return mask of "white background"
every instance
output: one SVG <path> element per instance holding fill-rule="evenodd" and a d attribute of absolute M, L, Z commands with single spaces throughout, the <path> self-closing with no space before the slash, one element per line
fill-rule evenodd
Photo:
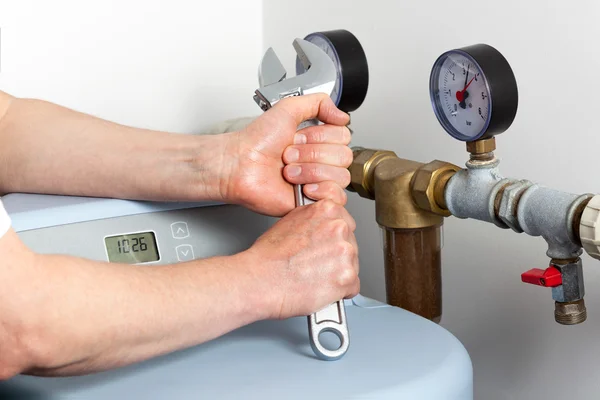
<path fill-rule="evenodd" d="M 518 115 L 510 131 L 498 138 L 498 154 L 503 160 L 501 168 L 506 176 L 527 178 L 555 188 L 578 193 L 600 191 L 600 181 L 595 179 L 596 155 L 600 140 L 595 122 L 600 104 L 598 72 L 600 68 L 599 25 L 600 3 L 589 1 L 393 1 L 305 0 L 299 3 L 278 0 L 196 1 L 134 1 L 0 0 L 0 88 L 17 96 L 41 98 L 128 125 L 192 133 L 225 118 L 258 114 L 251 96 L 256 87 L 257 66 L 264 49 L 271 45 L 293 72 L 292 39 L 319 30 L 346 28 L 355 33 L 364 45 L 370 64 L 370 88 L 366 102 L 353 116 L 354 145 L 395 150 L 399 156 L 426 162 L 437 158 L 462 165 L 466 159 L 465 146 L 446 135 L 434 117 L 428 98 L 428 76 L 436 56 L 449 49 L 481 42 L 496 46 L 510 61 L 518 80 L 520 99 Z M 449 219 L 445 225 L 444 270 L 444 315 L 442 323 L 463 342 L 474 359 L 476 399 L 595 399 L 600 397 L 600 264 L 584 256 L 589 320 L 581 326 L 566 327 L 555 324 L 550 290 L 520 283 L 520 273 L 531 268 L 546 268 L 545 241 L 502 230 L 481 222 Z M 349 209 L 358 222 L 363 294 L 385 300 L 380 233 L 374 221 L 374 203 L 351 195 Z"/>
<path fill-rule="evenodd" d="M 262 17 L 260 0 L 191 1 L 187 0 L 108 0 L 88 1 L 66 0 L 0 0 L 0 88 L 16 96 L 41 98 L 121 123 L 147 128 L 184 132 L 197 132 L 216 121 L 248 113 L 255 114 L 259 108 L 251 99 L 257 86 L 257 69 L 262 53 Z"/>

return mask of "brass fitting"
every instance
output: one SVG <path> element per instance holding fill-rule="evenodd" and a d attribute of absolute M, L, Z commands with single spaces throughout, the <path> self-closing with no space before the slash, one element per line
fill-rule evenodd
<path fill-rule="evenodd" d="M 386 297 L 388 304 L 402 308 L 438 323 L 442 315 L 441 264 L 441 228 L 443 217 L 428 210 L 418 207 L 413 198 L 411 183 L 415 174 L 426 165 L 418 162 L 399 158 L 393 152 L 358 148 L 354 148 L 354 161 L 350 169 L 352 179 L 350 188 L 363 197 L 375 200 L 376 220 L 384 234 L 384 264 L 386 287 Z M 448 168 L 444 162 L 439 172 L 434 169 L 432 182 L 442 181 L 447 172 L 454 172 L 454 168 Z"/>
<path fill-rule="evenodd" d="M 450 179 L 460 168 L 457 166 L 443 161 L 435 160 L 418 168 L 414 174 L 410 184 L 413 199 L 416 205 L 422 209 L 443 216 L 450 216 L 451 214 L 447 207 L 444 194 L 446 185 Z"/>
<path fill-rule="evenodd" d="M 379 225 L 389 228 L 397 228 L 410 229 L 427 227 L 442 224 L 442 217 L 419 207 L 413 200 L 411 188 L 411 182 L 415 173 L 424 165 L 414 161 L 402 159 L 395 157 L 380 163 L 375 172 L 375 189 L 376 219 Z"/>
<path fill-rule="evenodd" d="M 445 205 L 444 195 L 445 187 L 449 180 L 460 168 L 455 165 L 437 160 L 426 164 L 399 158 L 394 152 L 389 151 L 357 147 L 353 148 L 354 160 L 349 169 L 351 174 L 351 183 L 348 189 L 356 192 L 362 197 L 376 200 L 376 220 L 382 226 L 390 228 L 412 229 L 438 225 L 442 222 L 442 217 L 451 215 Z"/>
<path fill-rule="evenodd" d="M 467 150 L 470 154 L 471 161 L 476 161 L 485 162 L 490 161 L 494 159 L 494 152 L 496 149 L 496 144 L 495 137 L 491 138 L 469 142 L 467 142 L 466 146 Z"/>
<path fill-rule="evenodd" d="M 583 322 L 587 319 L 587 312 L 585 304 L 584 299 L 581 299 L 576 301 L 570 302 L 555 302 L 555 319 L 559 324 L 566 325 L 574 325 L 579 324 Z"/>
<path fill-rule="evenodd" d="M 370 199 L 375 199 L 374 184 L 374 175 L 376 167 L 382 162 L 388 159 L 398 158 L 394 152 L 390 151 L 369 149 L 365 149 L 361 147 L 357 147 L 353 149 L 353 162 L 349 168 L 351 176 L 351 182 L 348 189 L 357 193 L 362 197 Z"/>

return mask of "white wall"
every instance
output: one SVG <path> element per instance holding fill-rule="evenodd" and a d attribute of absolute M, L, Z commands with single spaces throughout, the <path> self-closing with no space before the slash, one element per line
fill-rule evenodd
<path fill-rule="evenodd" d="M 428 93 L 428 79 L 431 66 L 439 54 L 450 49 L 481 42 L 495 46 L 507 57 L 515 72 L 521 92 L 518 115 L 511 129 L 497 138 L 504 176 L 524 177 L 558 189 L 579 193 L 600 191 L 600 181 L 596 179 L 597 155 L 600 139 L 595 121 L 599 108 L 600 27 L 597 23 L 600 7 L 598 1 L 520 1 L 486 2 L 471 0 L 458 2 L 440 1 L 392 1 L 306 0 L 301 3 L 264 0 L 265 46 L 273 46 L 292 72 L 294 56 L 291 40 L 314 31 L 344 28 L 353 31 L 364 45 L 370 63 L 371 83 L 366 103 L 352 117 L 355 133 L 352 144 L 394 150 L 401 156 L 421 161 L 440 159 L 463 165 L 466 160 L 464 145 L 452 139 L 442 130 L 431 109 Z M 600 392 L 600 263 L 584 256 L 587 290 L 588 321 L 579 326 L 567 327 L 555 324 L 550 290 L 520 283 L 520 273 L 531 268 L 546 268 L 545 243 L 542 239 L 515 234 L 481 222 L 451 219 L 445 224 L 444 270 L 444 325 L 465 344 L 474 362 L 477 399 L 597 399 Z M 383 261 L 378 229 L 374 221 L 374 203 L 351 195 L 349 209 L 359 223 L 358 237 L 361 255 L 362 293 L 384 300 Z"/>
<path fill-rule="evenodd" d="M 257 67 L 262 55 L 262 17 L 260 0 L 191 1 L 187 0 L 106 0 L 88 1 L 66 0 L 0 0 L 0 89 L 15 95 L 41 98 L 121 123 L 142 127 L 180 132 L 196 132 L 215 122 L 248 113 L 257 114 L 259 110 L 252 98 L 257 85 Z"/>

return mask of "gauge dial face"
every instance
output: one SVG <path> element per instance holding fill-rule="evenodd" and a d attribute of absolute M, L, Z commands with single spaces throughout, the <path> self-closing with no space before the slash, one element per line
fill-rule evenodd
<path fill-rule="evenodd" d="M 341 98 L 343 84 L 342 79 L 342 72 L 341 65 L 338 54 L 330 41 L 325 36 L 318 33 L 310 34 L 304 39 L 314 44 L 323 50 L 335 64 L 337 75 L 335 86 L 330 96 L 336 105 L 339 105 Z M 296 66 L 296 70 L 297 74 L 305 72 L 305 70 L 301 62 L 297 59 Z"/>
<path fill-rule="evenodd" d="M 489 87 L 485 77 L 478 63 L 466 53 L 454 50 L 446 53 L 439 58 L 433 67 L 430 84 L 430 88 L 433 105 L 436 116 L 446 131 L 459 140 L 468 141 L 475 140 L 484 135 L 489 125 L 492 110 Z"/>

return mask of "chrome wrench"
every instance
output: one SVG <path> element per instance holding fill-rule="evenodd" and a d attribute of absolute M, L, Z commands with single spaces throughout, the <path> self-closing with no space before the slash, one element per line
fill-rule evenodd
<path fill-rule="evenodd" d="M 259 71 L 259 82 L 260 88 L 256 90 L 254 100 L 265 112 L 283 98 L 316 93 L 324 93 L 331 95 L 335 85 L 337 75 L 334 63 L 319 47 L 305 40 L 297 39 L 293 43 L 296 52 L 306 71 L 294 77 L 286 79 L 287 72 L 272 48 L 268 48 L 261 61 Z M 308 316 L 308 323 L 310 344 L 317 357 L 323 360 L 338 360 L 347 352 L 349 345 L 349 336 L 344 301 L 340 300 L 327 306 L 321 310 Z M 328 349 L 320 342 L 320 335 L 325 332 L 332 332 L 340 339 L 340 348 L 333 350 Z M 294 185 L 295 202 L 297 208 L 315 202 L 303 194 L 303 185 Z M 305 121 L 298 126 L 298 130 L 321 123 L 316 119 Z"/>

